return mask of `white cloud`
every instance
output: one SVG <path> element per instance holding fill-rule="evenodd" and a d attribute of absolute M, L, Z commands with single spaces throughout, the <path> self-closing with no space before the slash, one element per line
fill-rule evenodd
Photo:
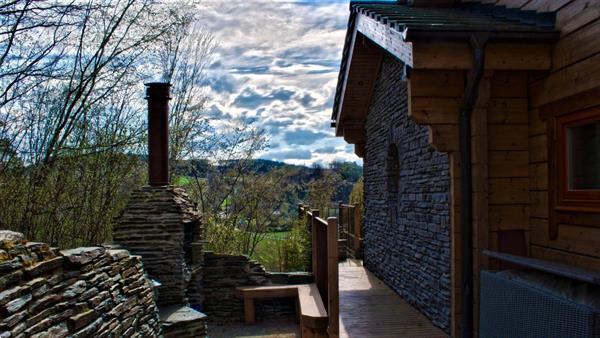
<path fill-rule="evenodd" d="M 348 16 L 348 1 L 256 1 L 240 0 L 236 1 L 201 1 L 198 5 L 198 16 L 201 24 L 214 34 L 219 43 L 214 62 L 208 71 L 208 78 L 205 85 L 209 93 L 213 116 L 240 118 L 266 130 L 273 146 L 261 157 L 275 159 L 298 164 L 325 163 L 335 159 L 360 161 L 340 138 L 335 138 L 329 123 Z M 336 151 L 316 152 L 325 147 L 335 147 Z"/>

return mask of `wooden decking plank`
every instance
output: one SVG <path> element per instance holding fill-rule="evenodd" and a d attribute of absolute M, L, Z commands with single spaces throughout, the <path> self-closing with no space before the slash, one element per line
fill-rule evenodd
<path fill-rule="evenodd" d="M 354 260 L 350 260 L 339 264 L 340 316 L 340 338 L 362 337 L 367 338 L 396 338 L 400 337 L 411 338 L 445 338 L 449 336 L 435 326 L 423 315 L 413 308 L 391 289 Z"/>

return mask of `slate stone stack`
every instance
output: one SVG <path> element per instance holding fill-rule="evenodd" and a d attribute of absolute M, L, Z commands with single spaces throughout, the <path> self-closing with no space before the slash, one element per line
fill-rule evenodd
<path fill-rule="evenodd" d="M 160 283 L 158 290 L 158 306 L 168 306 L 188 303 L 188 286 L 194 276 L 200 273 L 202 254 L 193 254 L 201 251 L 200 236 L 200 216 L 186 194 L 182 189 L 169 186 L 145 186 L 133 192 L 120 220 L 113 230 L 113 242 L 142 257 L 147 271 L 150 277 Z M 194 285 L 192 289 L 197 290 L 200 286 Z M 194 301 L 202 303 L 200 298 Z"/>
<path fill-rule="evenodd" d="M 33 338 L 52 337 L 58 338 L 65 337 L 156 337 L 160 335 L 159 319 L 151 282 L 146 276 L 139 256 L 132 256 L 125 250 L 115 250 L 102 247 L 89 247 L 60 251 L 43 243 L 26 242 L 19 233 L 0 231 L 0 337 L 29 337 Z"/>
<path fill-rule="evenodd" d="M 239 321 L 243 320 L 243 301 L 235 297 L 234 293 L 235 287 L 245 286 L 269 285 L 276 284 L 285 285 L 311 283 L 313 278 L 307 273 L 274 273 L 266 272 L 263 266 L 244 255 L 235 255 L 217 254 L 209 251 L 205 252 L 203 275 L 203 284 L 205 296 L 204 310 L 214 321 L 219 322 Z M 294 299 L 277 298 L 271 299 L 257 300 L 255 304 L 257 319 L 270 318 L 293 317 L 296 311 Z"/>
<path fill-rule="evenodd" d="M 239 321 L 243 319 L 243 304 L 242 300 L 235 297 L 234 292 L 236 286 L 271 285 L 271 281 L 267 278 L 267 274 L 263 266 L 243 255 L 234 255 L 218 254 L 206 251 L 204 259 L 204 269 L 203 284 L 205 296 L 204 310 L 214 319 L 218 321 Z"/>
<path fill-rule="evenodd" d="M 202 274 L 202 252 L 200 215 L 184 190 L 170 186 L 145 186 L 134 191 L 118 223 L 113 230 L 113 242 L 135 254 L 141 256 L 149 276 L 160 284 L 157 288 L 158 299 L 157 304 L 159 308 L 163 333 L 165 337 L 201 337 L 206 335 L 206 316 L 192 308 L 201 309 L 203 301 L 203 295 L 201 282 Z"/>
<path fill-rule="evenodd" d="M 365 195 L 364 254 L 365 265 L 387 284 L 441 328 L 448 332 L 450 320 L 450 209 L 449 198 L 450 194 L 449 157 L 434 150 L 428 142 L 428 127 L 418 125 L 407 117 L 407 93 L 406 82 L 402 81 L 403 69 L 402 64 L 391 56 L 385 56 L 366 121 L 366 155 L 364 159 Z M 398 156 L 391 156 L 390 151 L 396 151 Z"/>

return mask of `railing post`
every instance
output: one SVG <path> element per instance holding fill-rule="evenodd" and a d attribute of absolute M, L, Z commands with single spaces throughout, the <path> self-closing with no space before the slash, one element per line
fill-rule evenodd
<path fill-rule="evenodd" d="M 354 244 L 353 242 L 356 257 L 354 257 L 359 259 L 362 258 L 362 251 L 361 253 L 362 248 L 361 239 L 362 241 L 361 234 L 361 225 L 360 208 L 355 203 L 354 208 L 353 218 L 353 222 L 354 232 L 353 230 L 354 238 Z"/>
<path fill-rule="evenodd" d="M 311 263 L 313 276 L 318 274 L 317 267 L 317 258 L 318 252 L 317 238 L 316 219 L 319 215 L 319 209 L 312 209 L 310 220 L 311 234 Z"/>
<path fill-rule="evenodd" d="M 314 262 L 312 253 L 314 250 L 313 232 L 312 225 L 312 217 L 307 207 L 303 205 L 302 211 L 305 228 L 308 234 L 309 246 L 309 251 L 305 254 L 307 254 L 307 271 L 308 271 L 314 274 L 315 273 L 314 268 Z"/>
<path fill-rule="evenodd" d="M 328 333 L 330 338 L 335 338 L 339 337 L 339 288 L 338 257 L 338 220 L 334 217 L 329 217 L 327 220 L 327 259 L 328 301 L 328 308 L 329 324 Z"/>
<path fill-rule="evenodd" d="M 339 201 L 338 206 L 338 226 L 339 238 L 343 239 L 343 232 L 344 222 L 345 220 L 343 216 L 343 208 L 342 201 Z"/>

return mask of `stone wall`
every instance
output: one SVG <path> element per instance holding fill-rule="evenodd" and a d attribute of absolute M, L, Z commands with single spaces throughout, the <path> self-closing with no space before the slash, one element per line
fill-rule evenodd
<path fill-rule="evenodd" d="M 237 286 L 247 286 L 281 284 L 295 284 L 312 283 L 312 275 L 305 273 L 274 273 L 266 272 L 263 266 L 243 255 L 232 255 L 218 254 L 211 252 L 205 252 L 204 256 L 203 279 L 203 288 L 205 295 L 203 311 L 210 316 L 211 320 L 219 322 L 243 320 L 243 301 L 235 297 L 234 291 Z M 272 299 L 257 300 L 255 304 L 256 308 L 256 316 L 258 320 L 262 318 L 274 318 L 288 316 L 294 316 L 296 312 L 295 299 L 278 298 Z"/>
<path fill-rule="evenodd" d="M 113 231 L 113 242 L 122 246 L 134 254 L 142 256 L 147 271 L 150 277 L 161 284 L 158 290 L 158 306 L 170 306 L 190 303 L 194 307 L 200 308 L 202 304 L 202 295 L 200 281 L 202 258 L 201 225 L 199 213 L 183 189 L 170 186 L 144 186 L 134 191 L 131 196 L 125 209 Z"/>
<path fill-rule="evenodd" d="M 202 280 L 202 230 L 199 213 L 183 189 L 171 186 L 144 186 L 133 192 L 117 224 L 113 230 L 113 241 L 133 253 L 142 257 L 148 275 L 159 283 L 157 303 L 160 313 L 162 332 L 165 337 L 189 338 L 206 336 L 206 315 L 197 311 L 202 308 L 203 299 Z"/>
<path fill-rule="evenodd" d="M 158 313 L 153 294 L 152 283 L 146 276 L 139 256 L 132 256 L 125 250 L 111 249 L 103 247 L 91 247 L 60 251 L 43 243 L 26 242 L 19 233 L 0 231 L 0 338 L 14 337 L 33 338 L 52 337 L 56 338 L 65 337 L 157 337 L 160 331 Z"/>
<path fill-rule="evenodd" d="M 433 323 L 448 332 L 450 320 L 450 213 L 449 198 L 450 184 L 448 155 L 436 152 L 428 143 L 428 129 L 418 125 L 407 117 L 407 91 L 406 82 L 402 81 L 403 68 L 399 61 L 389 56 L 385 56 L 366 121 L 366 155 L 364 159 L 365 220 L 364 229 L 364 255 L 365 265 L 406 300 L 431 319 Z"/>

